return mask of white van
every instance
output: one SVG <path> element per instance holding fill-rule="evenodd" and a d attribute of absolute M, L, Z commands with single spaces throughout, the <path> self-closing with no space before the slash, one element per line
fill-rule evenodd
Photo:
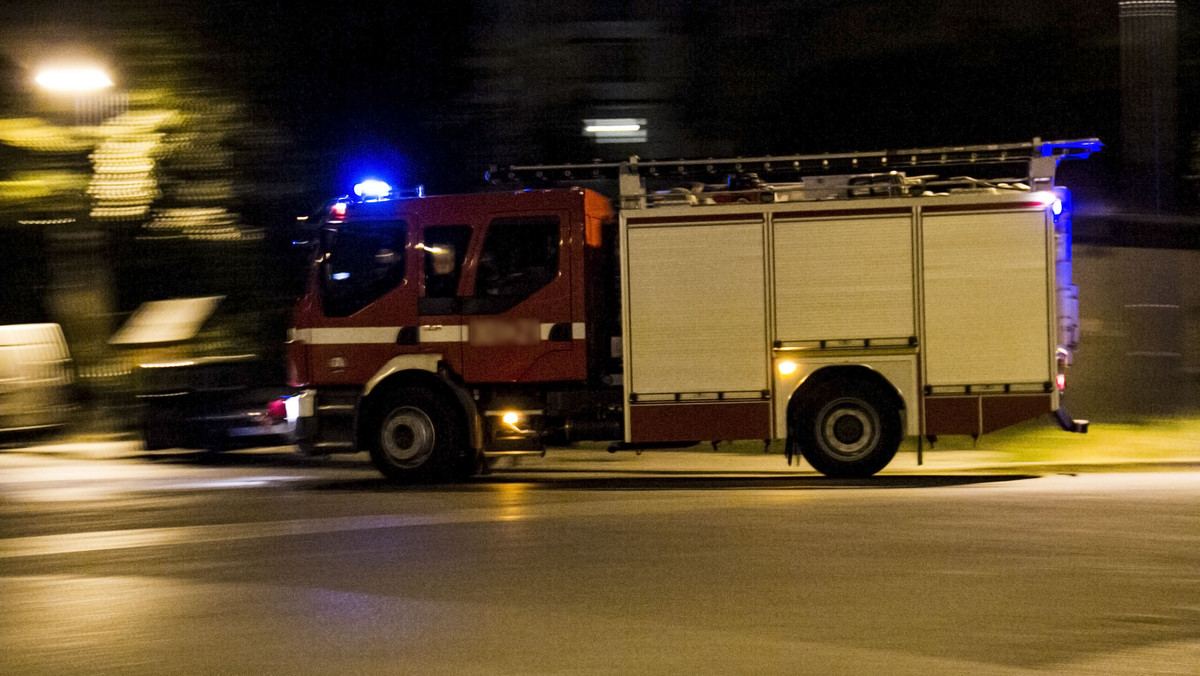
<path fill-rule="evenodd" d="M 0 326 L 0 433 L 50 428 L 65 425 L 77 408 L 74 393 L 74 373 L 69 351 L 60 325 L 51 323 Z"/>

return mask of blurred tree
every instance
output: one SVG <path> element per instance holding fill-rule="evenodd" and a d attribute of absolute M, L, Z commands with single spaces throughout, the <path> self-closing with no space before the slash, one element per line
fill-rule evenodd
<path fill-rule="evenodd" d="M 187 348 L 190 354 L 265 352 L 275 356 L 282 379 L 282 347 L 291 290 L 281 269 L 288 259 L 265 248 L 289 240 L 284 230 L 294 222 L 297 180 L 289 174 L 288 145 L 271 118 L 243 103 L 241 93 L 230 88 L 212 62 L 221 60 L 187 38 L 186 23 L 166 30 L 135 26 L 109 34 L 113 60 L 121 64 L 121 94 L 92 121 L 58 115 L 22 95 L 20 83 L 29 76 L 8 59 L 0 60 L 0 186 L 0 226 L 21 226 L 21 265 L 9 268 L 41 279 L 16 292 L 8 288 L 3 295 L 4 316 L 16 321 L 47 320 L 62 324 L 85 385 L 109 405 L 128 389 L 129 364 L 106 341 L 127 315 L 144 301 L 183 296 L 225 295 L 224 316 Z"/>

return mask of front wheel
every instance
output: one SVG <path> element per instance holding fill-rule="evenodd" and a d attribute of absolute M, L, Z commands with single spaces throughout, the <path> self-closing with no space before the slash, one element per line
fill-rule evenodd
<path fill-rule="evenodd" d="M 814 468 L 829 477 L 865 477 L 873 475 L 885 467 L 895 455 L 902 437 L 902 427 L 899 409 L 881 388 L 868 382 L 837 380 L 820 385 L 805 397 L 804 404 L 798 408 L 799 418 L 793 423 L 801 452 Z"/>
<path fill-rule="evenodd" d="M 365 441 L 373 463 L 390 481 L 425 482 L 460 479 L 470 474 L 463 470 L 470 464 L 466 462 L 465 427 L 461 413 L 442 398 L 422 388 L 400 388 L 386 395 L 372 406 L 366 420 Z"/>

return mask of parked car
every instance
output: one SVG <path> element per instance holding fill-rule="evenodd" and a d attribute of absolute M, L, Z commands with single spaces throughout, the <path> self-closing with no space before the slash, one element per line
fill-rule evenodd
<path fill-rule="evenodd" d="M 290 391 L 283 379 L 283 368 L 261 355 L 236 350 L 215 354 L 205 351 L 197 337 L 221 321 L 219 314 L 222 296 L 156 300 L 142 304 L 108 342 L 127 354 L 126 359 L 134 364 L 134 386 L 140 414 L 140 426 L 146 449 L 186 448 L 216 450 L 249 446 L 287 444 L 292 425 L 287 422 L 283 397 Z"/>
<path fill-rule="evenodd" d="M 0 325 L 0 432 L 7 433 L 52 429 L 66 425 L 79 410 L 78 397 L 72 360 L 60 326 L 52 323 Z"/>

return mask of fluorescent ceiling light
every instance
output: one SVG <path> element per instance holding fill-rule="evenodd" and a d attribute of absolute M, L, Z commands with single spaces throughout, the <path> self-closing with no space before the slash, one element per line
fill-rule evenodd
<path fill-rule="evenodd" d="M 621 118 L 583 119 L 583 134 L 599 143 L 641 143 L 647 141 L 647 123 L 646 119 Z"/>

